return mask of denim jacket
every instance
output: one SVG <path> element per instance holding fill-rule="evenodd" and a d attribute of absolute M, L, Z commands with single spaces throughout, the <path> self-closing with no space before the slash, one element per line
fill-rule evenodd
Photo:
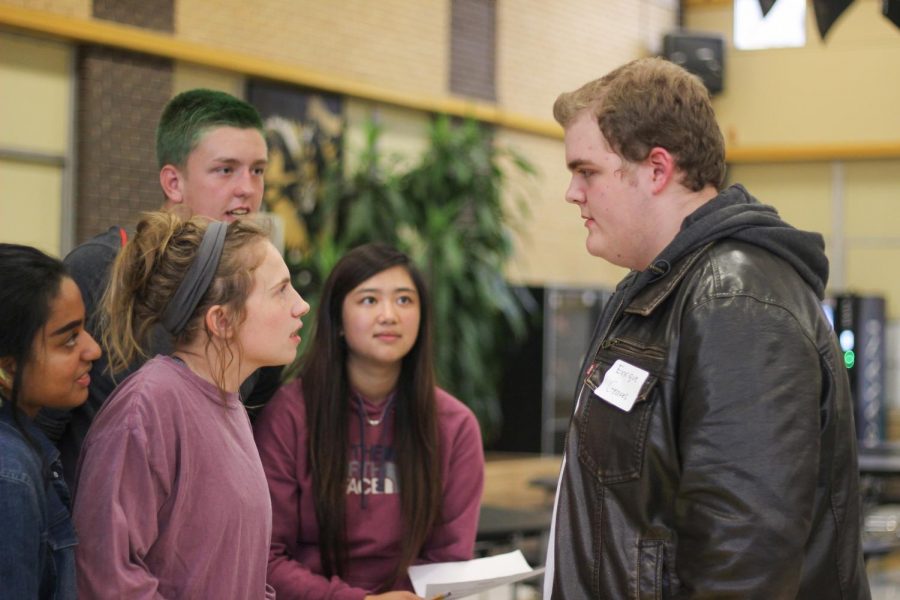
<path fill-rule="evenodd" d="M 76 581 L 74 555 L 76 537 L 70 511 L 70 495 L 62 476 L 59 453 L 49 440 L 21 412 L 18 419 L 43 453 L 43 460 L 16 426 L 9 403 L 1 403 L 0 408 L 0 533 L 0 589 L 4 598 L 69 600 L 76 598 Z M 47 467 L 45 476 L 44 463 Z"/>

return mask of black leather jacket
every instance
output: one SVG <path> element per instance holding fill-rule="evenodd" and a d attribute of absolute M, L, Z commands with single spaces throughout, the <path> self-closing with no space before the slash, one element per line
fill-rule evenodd
<path fill-rule="evenodd" d="M 585 368 L 568 439 L 555 523 L 552 599 L 595 598 L 811 598 L 870 598 L 860 545 L 860 509 L 854 424 L 848 380 L 834 336 L 816 294 L 789 261 L 753 243 L 727 238 L 697 246 L 659 270 L 657 276 L 629 293 L 635 274 L 618 290 L 604 314 Z M 629 412 L 618 408 L 593 393 L 618 360 L 648 372 Z"/>

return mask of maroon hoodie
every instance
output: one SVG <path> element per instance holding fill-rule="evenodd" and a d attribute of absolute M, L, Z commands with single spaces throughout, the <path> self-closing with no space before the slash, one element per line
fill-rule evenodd
<path fill-rule="evenodd" d="M 295 380 L 281 388 L 257 419 L 254 432 L 270 490 L 273 513 L 273 531 L 267 580 L 275 589 L 280 600 L 295 598 L 313 599 L 358 600 L 373 592 L 393 574 L 400 557 L 403 543 L 400 498 L 397 488 L 393 441 L 392 398 L 378 406 L 357 395 L 353 396 L 354 409 L 348 427 L 351 450 L 349 460 L 346 511 L 348 562 L 344 579 L 323 577 L 318 545 L 318 535 L 307 450 L 306 410 L 300 380 Z M 472 558 L 483 485 L 484 461 L 479 426 L 471 410 L 439 387 L 436 391 L 443 472 L 443 508 L 439 523 L 430 534 L 416 562 L 421 563 L 467 560 Z M 412 589 L 407 579 L 400 589 Z"/>

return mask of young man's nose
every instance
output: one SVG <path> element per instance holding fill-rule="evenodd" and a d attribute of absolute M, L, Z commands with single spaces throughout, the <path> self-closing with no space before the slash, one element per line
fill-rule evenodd
<path fill-rule="evenodd" d="M 253 173 L 249 170 L 242 170 L 235 183 L 235 195 L 240 196 L 250 196 L 254 191 L 255 182 Z"/>
<path fill-rule="evenodd" d="M 573 176 L 565 193 L 565 200 L 570 203 L 582 203 L 584 198 L 584 193 L 580 186 Z"/>

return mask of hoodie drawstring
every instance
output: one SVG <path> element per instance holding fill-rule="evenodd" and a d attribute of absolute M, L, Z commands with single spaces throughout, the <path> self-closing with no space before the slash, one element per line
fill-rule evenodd
<path fill-rule="evenodd" d="M 659 259 L 649 266 L 649 270 L 652 272 L 653 276 L 650 282 L 655 281 L 667 275 L 671 269 L 671 266 L 668 260 L 663 259 Z"/>

